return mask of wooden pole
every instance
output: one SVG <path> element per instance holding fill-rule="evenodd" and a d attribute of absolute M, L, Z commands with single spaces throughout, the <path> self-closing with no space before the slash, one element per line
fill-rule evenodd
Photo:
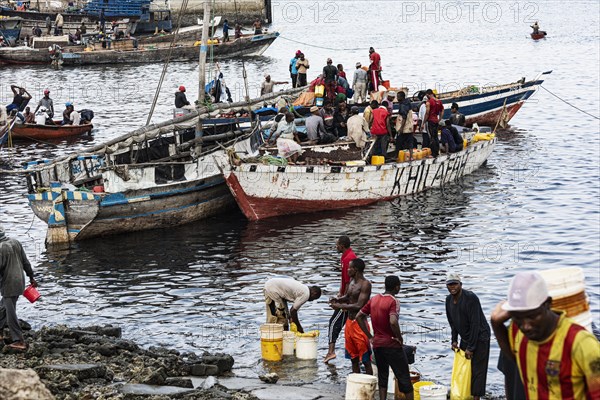
<path fill-rule="evenodd" d="M 198 104 L 198 108 L 203 106 L 205 99 L 205 93 L 206 61 L 206 57 L 208 48 L 207 43 L 209 33 L 210 15 L 210 0 L 206 0 L 204 3 L 203 20 L 202 36 L 200 48 L 199 63 L 199 81 Z M 202 118 L 198 118 L 195 135 L 196 139 L 203 136 L 203 127 Z M 198 144 L 195 149 L 198 156 L 201 152 L 201 144 Z"/>

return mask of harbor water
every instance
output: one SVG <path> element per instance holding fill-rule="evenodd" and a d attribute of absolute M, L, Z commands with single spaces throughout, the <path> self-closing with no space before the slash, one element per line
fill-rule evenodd
<path fill-rule="evenodd" d="M 327 349 L 327 323 L 332 312 L 324 300 L 339 290 L 339 256 L 334 249 L 337 236 L 349 234 L 355 253 L 366 261 L 365 275 L 373 282 L 374 293 L 381 292 L 386 274 L 401 276 L 401 322 L 406 342 L 418 346 L 416 365 L 424 379 L 449 385 L 453 357 L 445 311 L 445 275 L 450 269 L 463 275 L 464 287 L 478 294 L 486 316 L 505 297 L 510 279 L 516 271 L 576 266 L 583 268 L 593 318 L 597 325 L 600 317 L 599 243 L 600 239 L 600 146 L 599 121 L 565 104 L 557 96 L 596 116 L 600 113 L 598 70 L 600 5 L 597 1 L 537 2 L 288 1 L 275 5 L 273 29 L 282 33 L 263 57 L 218 61 L 235 100 L 243 96 L 242 68 L 248 71 L 251 98 L 257 96 L 265 72 L 276 81 L 289 81 L 288 62 L 299 48 L 311 62 L 308 78 L 315 78 L 329 57 L 344 65 L 350 79 L 356 62 L 368 63 L 368 48 L 372 46 L 381 54 L 384 79 L 413 91 L 434 87 L 442 91 L 473 85 L 499 84 L 534 78 L 540 71 L 553 70 L 540 90 L 516 115 L 509 128 L 498 133 L 499 142 L 487 165 L 456 184 L 398 200 L 356 209 L 247 222 L 239 211 L 181 227 L 102 238 L 76 244 L 70 250 L 46 251 L 44 244 L 46 226 L 28 209 L 24 177 L 0 172 L 0 221 L 7 231 L 22 242 L 39 278 L 41 298 L 33 305 L 21 299 L 18 313 L 36 328 L 50 324 L 119 324 L 125 336 L 147 346 L 160 344 L 183 350 L 228 352 L 234 356 L 239 373 L 250 376 L 271 366 L 261 362 L 259 325 L 265 322 L 262 286 L 269 277 L 287 276 L 324 289 L 323 299 L 304 305 L 299 314 L 305 330 L 320 329 L 318 362 L 302 361 L 302 374 L 290 374 L 289 379 L 338 383 L 350 372 L 350 361 L 343 358 L 343 338 L 337 345 L 337 359 L 328 367 L 320 361 Z M 10 84 L 25 86 L 38 101 L 44 88 L 50 88 L 59 115 L 66 100 L 95 111 L 93 135 L 60 142 L 17 142 L 0 153 L 0 168 L 17 168 L 23 161 L 59 156 L 120 135 L 145 124 L 163 65 L 122 65 L 54 70 L 47 67 L 0 67 L 0 98 L 6 105 L 11 101 Z M 197 63 L 171 63 L 152 121 L 157 122 L 171 117 L 174 94 L 179 85 L 186 85 L 189 100 L 197 96 Z M 503 377 L 496 368 L 498 346 L 492 343 L 487 389 L 497 395 L 503 394 Z M 546 40 L 534 41 L 528 35 L 535 20 L 549 33 Z"/>

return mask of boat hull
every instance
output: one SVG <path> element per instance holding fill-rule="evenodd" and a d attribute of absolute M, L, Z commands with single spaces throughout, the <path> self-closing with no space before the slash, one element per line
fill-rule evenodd
<path fill-rule="evenodd" d="M 535 40 L 539 40 L 544 38 L 546 37 L 546 33 L 544 32 L 545 33 L 541 33 L 533 34 L 535 33 L 530 33 L 531 38 Z"/>
<path fill-rule="evenodd" d="M 212 178 L 114 194 L 98 194 L 75 191 L 47 192 L 29 195 L 29 204 L 35 215 L 49 224 L 48 242 L 51 242 L 51 231 L 57 227 L 66 232 L 69 241 L 79 241 L 102 236 L 182 225 L 213 216 L 235 206 L 235 203 L 222 177 L 214 175 Z M 64 224 L 55 224 L 61 220 Z"/>
<path fill-rule="evenodd" d="M 489 141 L 479 142 L 458 153 L 404 163 L 390 163 L 379 166 L 301 166 L 297 165 L 279 166 L 245 163 L 238 166 L 231 165 L 225 155 L 216 160 L 222 169 L 227 183 L 241 210 L 249 220 L 256 220 L 284 215 L 313 212 L 362 206 L 384 200 L 389 200 L 444 185 L 473 172 L 486 162 L 496 143 L 496 138 Z"/>
<path fill-rule="evenodd" d="M 15 124 L 11 130 L 13 137 L 23 139 L 46 140 L 67 138 L 68 137 L 77 136 L 91 132 L 93 128 L 93 124 L 75 125 L 48 125 L 26 124 Z"/>
<path fill-rule="evenodd" d="M 170 61 L 197 61 L 201 47 L 190 44 L 173 47 L 171 50 L 168 46 L 142 46 L 138 49 L 121 51 L 113 50 L 103 50 L 68 52 L 63 53 L 63 66 L 108 64 L 143 63 L 164 62 L 170 57 Z M 277 32 L 269 34 L 260 35 L 239 39 L 231 42 L 212 45 L 212 55 L 222 58 L 245 56 L 261 56 L 279 35 Z M 14 48 L 0 50 L 0 63 L 9 64 L 50 64 L 52 60 L 49 52 L 45 49 Z"/>

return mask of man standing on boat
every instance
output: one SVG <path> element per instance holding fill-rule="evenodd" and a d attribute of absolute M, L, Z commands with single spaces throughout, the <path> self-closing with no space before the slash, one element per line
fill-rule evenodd
<path fill-rule="evenodd" d="M 354 90 L 354 96 L 353 98 L 355 103 L 361 103 L 366 101 L 367 85 L 367 71 L 363 70 L 360 61 L 356 65 L 356 69 L 354 73 L 352 89 Z"/>
<path fill-rule="evenodd" d="M 536 20 L 534 24 L 530 26 L 533 30 L 533 34 L 539 34 L 539 28 L 538 21 L 537 22 Z"/>
<path fill-rule="evenodd" d="M 368 123 L 360 113 L 358 106 L 352 106 L 350 112 L 351 115 L 347 122 L 348 135 L 354 142 L 358 148 L 363 149 L 366 144 L 368 139 L 367 134 L 370 134 L 369 127 Z"/>
<path fill-rule="evenodd" d="M 222 32 L 223 30 L 223 42 L 229 42 L 229 29 L 230 29 L 227 18 L 226 20 L 225 18 L 223 25 Z"/>
<path fill-rule="evenodd" d="M 348 313 L 345 331 L 345 344 L 347 355 L 352 361 L 352 373 L 360 373 L 360 363 L 362 362 L 365 368 L 366 374 L 372 375 L 373 371 L 370 359 L 371 353 L 371 347 L 367 335 L 362 330 L 356 318 L 358 313 L 369 301 L 371 293 L 371 282 L 364 277 L 365 264 L 363 260 L 357 258 L 349 262 L 348 274 L 351 280 L 343 297 L 330 299 L 330 306 L 335 310 L 340 310 Z"/>
<path fill-rule="evenodd" d="M 452 103 L 451 108 L 451 113 L 450 120 L 452 124 L 452 125 L 465 126 L 466 122 L 464 114 L 463 114 L 459 112 L 459 107 L 457 103 Z"/>
<path fill-rule="evenodd" d="M 390 115 L 385 105 L 380 105 L 372 110 L 372 115 L 373 121 L 371 127 L 371 134 L 376 137 L 376 140 L 373 149 L 373 155 L 382 156 L 386 157 L 391 130 L 390 119 Z M 372 102 L 371 108 L 374 104 L 378 104 L 376 102 Z"/>
<path fill-rule="evenodd" d="M 55 20 L 55 29 L 54 36 L 58 36 L 63 34 L 63 30 L 64 18 L 61 13 L 58 13 Z"/>
<path fill-rule="evenodd" d="M 336 92 L 338 73 L 338 69 L 332 65 L 332 59 L 328 57 L 326 66 L 323 69 L 323 75 L 325 86 L 325 94 L 328 99 L 332 104 L 336 96 Z"/>
<path fill-rule="evenodd" d="M 20 242 L 15 239 L 7 237 L 2 226 L 0 226 L 0 290 L 2 298 L 0 306 L 0 333 L 3 333 L 4 328 L 8 325 L 12 341 L 7 347 L 24 352 L 27 348 L 19 322 L 16 311 L 16 304 L 19 297 L 25 289 L 25 273 L 29 278 L 30 284 L 37 288 L 37 283 L 34 277 L 33 270 Z"/>
<path fill-rule="evenodd" d="M 267 281 L 264 286 L 264 292 L 267 315 L 266 323 L 278 323 L 283 324 L 285 331 L 289 329 L 288 321 L 295 323 L 298 332 L 304 333 L 298 317 L 298 311 L 302 305 L 308 301 L 312 301 L 321 297 L 321 289 L 315 285 L 310 287 L 290 278 L 272 278 Z M 288 312 L 287 303 L 289 302 L 293 303 L 291 308 Z"/>
<path fill-rule="evenodd" d="M 298 70 L 298 87 L 302 87 L 307 85 L 307 71 L 310 67 L 308 59 L 306 59 L 304 53 L 301 53 L 297 62 L 296 61 L 296 66 Z"/>
<path fill-rule="evenodd" d="M 443 117 L 444 108 L 441 101 L 437 99 L 432 89 L 427 89 L 426 93 L 428 99 L 426 105 L 426 111 L 424 120 L 425 130 L 423 133 L 423 147 L 427 147 L 431 148 L 432 154 L 433 157 L 437 157 L 439 153 L 439 138 L 438 136 L 439 122 Z"/>
<path fill-rule="evenodd" d="M 348 285 L 350 281 L 350 277 L 348 273 L 349 265 L 351 261 L 357 258 L 351 247 L 350 248 L 351 243 L 349 237 L 344 235 L 339 237 L 336 243 L 336 250 L 343 255 L 341 255 L 341 281 L 340 290 L 338 296 L 340 298 L 344 296 Z M 340 309 L 336 309 L 329 321 L 329 327 L 328 331 L 329 341 L 329 349 L 323 361 L 327 363 L 331 360 L 336 358 L 335 349 L 335 344 L 344 325 L 347 318 L 347 312 Z"/>
<path fill-rule="evenodd" d="M 403 339 L 399 324 L 400 302 L 395 296 L 400 292 L 400 279 L 394 275 L 385 277 L 385 294 L 377 294 L 361 309 L 356 318 L 362 330 L 372 343 L 378 370 L 379 400 L 387 400 L 387 391 L 390 366 L 395 376 L 400 392 L 404 393 L 405 399 L 410 400 L 414 398 L 407 357 L 403 347 Z M 371 317 L 374 335 L 371 334 L 366 322 L 367 315 Z"/>
<path fill-rule="evenodd" d="M 294 57 L 290 60 L 289 69 L 290 75 L 292 82 L 292 87 L 295 88 L 297 87 L 298 79 L 298 73 L 297 62 L 299 58 L 300 54 L 302 54 L 303 53 L 299 50 L 298 49 Z"/>
<path fill-rule="evenodd" d="M 271 80 L 271 76 L 267 73 L 265 76 L 265 82 L 264 80 L 261 86 L 261 96 L 272 93 L 275 85 L 287 84 L 288 82 L 283 81 L 279 82 Z"/>
<path fill-rule="evenodd" d="M 42 106 L 46 109 L 47 113 L 51 119 L 54 115 L 54 113 L 53 100 L 49 97 L 50 91 L 46 88 L 43 93 L 44 96 L 40 100 L 37 107 L 34 112 L 35 115 Z"/>
<path fill-rule="evenodd" d="M 516 361 L 521 376 L 529 399 L 542 398 L 579 399 L 600 399 L 600 344 L 593 334 L 567 317 L 564 311 L 559 312 L 552 310 L 552 301 L 544 278 L 537 272 L 520 272 L 513 277 L 508 290 L 508 301 L 503 301 L 497 305 L 491 316 L 492 327 L 502 353 L 511 360 Z M 508 327 L 504 324 L 511 319 Z"/>
<path fill-rule="evenodd" d="M 454 351 L 464 350 L 466 359 L 471 360 L 471 394 L 474 400 L 478 400 L 485 395 L 486 382 L 489 357 L 491 332 L 477 296 L 471 291 L 463 290 L 461 278 L 457 273 L 449 273 L 445 283 L 450 294 L 446 297 L 446 313 L 451 329 L 451 346 Z M 460 345 L 458 341 L 459 334 L 461 339 Z"/>
<path fill-rule="evenodd" d="M 378 91 L 379 86 L 381 81 L 381 58 L 379 54 L 375 51 L 373 47 L 370 47 L 369 52 L 370 65 L 369 68 L 369 79 L 371 83 L 372 87 L 372 91 Z"/>

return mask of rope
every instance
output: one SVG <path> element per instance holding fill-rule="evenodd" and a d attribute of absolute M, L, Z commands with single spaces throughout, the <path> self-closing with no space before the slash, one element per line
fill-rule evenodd
<path fill-rule="evenodd" d="M 540 86 L 541 88 L 545 90 L 550 94 L 558 99 L 562 101 L 568 105 L 581 112 L 591 117 L 596 119 L 600 119 L 600 117 L 592 115 L 592 114 L 586 111 L 581 109 L 565 100 L 557 95 L 553 93 L 549 90 L 541 85 Z"/>
<path fill-rule="evenodd" d="M 188 3 L 188 0 L 183 0 L 180 10 L 177 25 L 175 32 L 173 32 L 168 54 L 163 69 L 157 88 L 155 94 L 151 108 L 147 119 L 146 126 L 150 125 L 151 120 L 156 106 L 161 89 L 171 58 L 172 53 L 177 35 L 181 26 L 183 15 Z"/>
<path fill-rule="evenodd" d="M 360 51 L 365 49 L 365 47 L 351 48 L 335 48 L 315 45 L 310 43 L 300 41 L 288 38 L 280 34 L 279 39 L 281 39 L 296 43 L 301 44 L 305 46 L 334 51 Z M 378 49 L 384 49 L 382 50 L 390 49 L 394 49 L 404 47 L 404 45 L 397 45 L 399 46 L 383 47 L 378 47 Z"/>

